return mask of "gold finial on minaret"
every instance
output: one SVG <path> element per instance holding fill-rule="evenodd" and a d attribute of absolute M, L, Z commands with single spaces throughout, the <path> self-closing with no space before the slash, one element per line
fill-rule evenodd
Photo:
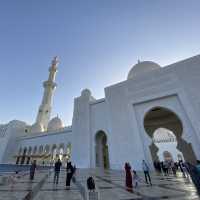
<path fill-rule="evenodd" d="M 57 67 L 58 63 L 59 63 L 58 56 L 55 56 L 52 61 L 52 67 L 55 67 L 53 68 Z"/>

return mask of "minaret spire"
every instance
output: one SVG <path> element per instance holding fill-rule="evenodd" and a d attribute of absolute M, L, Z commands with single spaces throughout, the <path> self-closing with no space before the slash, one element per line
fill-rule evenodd
<path fill-rule="evenodd" d="M 57 85 L 55 82 L 56 72 L 57 72 L 57 68 L 59 61 L 57 55 L 52 61 L 51 65 L 49 69 L 49 75 L 48 80 L 43 83 L 44 91 L 44 92 L 41 105 L 40 105 L 36 120 L 36 123 L 40 124 L 43 126 L 44 130 L 47 130 L 47 128 L 51 113 L 51 108 L 53 95 L 53 91 L 54 91 Z"/>

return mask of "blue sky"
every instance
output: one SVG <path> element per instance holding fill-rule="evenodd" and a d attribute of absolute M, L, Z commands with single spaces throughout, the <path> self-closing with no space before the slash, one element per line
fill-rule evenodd
<path fill-rule="evenodd" d="M 32 124 L 35 120 L 38 108 L 41 102 L 43 91 L 42 82 L 46 80 L 48 76 L 48 68 L 52 59 L 55 55 L 59 55 L 60 63 L 56 81 L 58 85 L 53 101 L 52 117 L 58 114 L 63 120 L 66 125 L 70 125 L 73 111 L 73 99 L 80 95 L 82 89 L 89 88 L 95 98 L 100 98 L 104 97 L 104 87 L 117 83 L 126 79 L 129 69 L 139 60 L 151 60 L 156 62 L 163 66 L 196 55 L 200 53 L 200 0 L 97 0 L 59 0 L 55 1 L 51 0 L 20 0 L 16 1 L 12 0 L 0 0 L 0 84 L 1 88 L 0 109 L 0 123 L 5 123 L 13 119 L 19 119 Z"/>

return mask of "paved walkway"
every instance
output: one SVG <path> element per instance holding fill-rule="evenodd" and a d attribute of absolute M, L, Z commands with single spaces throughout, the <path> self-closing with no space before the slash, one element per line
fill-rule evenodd
<path fill-rule="evenodd" d="M 194 200 L 200 199 L 192 182 L 183 178 L 180 173 L 178 177 L 168 176 L 170 177 L 164 177 L 161 175 L 155 175 L 157 174 L 152 175 L 152 180 L 153 186 L 146 185 L 145 183 L 140 184 L 138 188 L 134 189 L 133 193 L 127 192 L 124 186 L 125 182 L 124 178 L 125 174 L 122 172 L 112 170 L 106 171 L 94 171 L 82 170 L 78 175 L 78 180 L 83 183 L 86 182 L 86 178 L 88 175 L 92 175 L 95 177 L 98 188 L 99 186 L 100 196 L 100 200 L 131 200 L 135 199 L 156 200 L 162 199 L 181 200 L 185 200 L 187 199 Z M 143 173 L 139 173 L 140 177 L 144 178 Z"/>
<path fill-rule="evenodd" d="M 39 191 L 37 195 L 34 199 L 35 200 L 73 200 L 82 200 L 82 196 L 81 195 L 78 187 L 72 182 L 71 184 L 71 188 L 70 190 L 66 190 L 65 183 L 66 176 L 65 171 L 60 172 L 59 183 L 58 185 L 54 184 L 53 183 L 53 176 L 54 176 L 53 172 L 45 182 L 43 186 Z"/>
<path fill-rule="evenodd" d="M 14 184 L 11 183 L 7 185 L 0 185 L 0 200 L 16 200 L 29 199 L 33 192 L 37 192 L 36 191 L 41 184 L 44 179 L 45 182 L 45 178 L 49 175 L 48 171 L 37 171 L 35 175 L 35 177 L 33 181 L 30 181 L 29 178 L 29 172 L 22 173 L 18 174 L 20 175 L 20 178 L 17 178 Z"/>
<path fill-rule="evenodd" d="M 57 186 L 53 184 L 53 173 L 47 178 L 47 173 L 43 172 L 37 173 L 34 182 L 31 183 L 28 179 L 28 175 L 23 178 L 11 189 L 11 186 L 0 186 L 0 200 L 19 200 L 24 199 L 25 195 L 29 200 L 30 194 L 34 192 L 34 200 L 79 200 L 83 199 L 81 194 L 81 190 L 86 184 L 86 180 L 88 176 L 92 176 L 95 178 L 96 184 L 100 193 L 100 200 L 158 200 L 162 199 L 179 200 L 200 200 L 195 188 L 191 181 L 183 178 L 179 173 L 177 177 L 170 176 L 164 177 L 161 175 L 152 174 L 152 180 L 153 186 L 149 186 L 142 182 L 137 189 L 134 189 L 133 193 L 128 192 L 124 186 L 124 172 L 111 170 L 107 171 L 95 170 L 86 170 L 77 170 L 76 183 L 72 183 L 71 190 L 66 190 L 65 185 L 65 179 L 66 177 L 65 170 L 62 171 L 60 175 L 60 180 Z M 143 173 L 138 174 L 143 178 Z"/>

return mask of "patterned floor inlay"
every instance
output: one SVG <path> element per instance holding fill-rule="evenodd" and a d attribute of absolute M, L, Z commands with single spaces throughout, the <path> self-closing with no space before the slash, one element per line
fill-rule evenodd
<path fill-rule="evenodd" d="M 153 186 L 146 185 L 145 182 L 140 183 L 138 188 L 134 188 L 132 193 L 127 191 L 125 187 L 125 176 L 124 172 L 111 170 L 105 172 L 101 170 L 93 169 L 84 169 L 80 170 L 77 170 L 76 179 L 76 183 L 71 183 L 71 190 L 66 190 L 65 183 L 66 175 L 65 169 L 60 174 L 60 179 L 58 185 L 53 184 L 53 173 L 48 177 L 41 183 L 42 177 L 44 177 L 45 172 L 37 172 L 36 175 L 35 180 L 32 182 L 29 181 L 29 175 L 24 176 L 14 185 L 0 186 L 0 200 L 22 200 L 28 194 L 32 194 L 34 189 L 34 200 L 82 200 L 83 198 L 82 193 L 80 188 L 86 188 L 86 183 L 87 177 L 92 176 L 94 177 L 97 189 L 100 194 L 100 200 L 160 200 L 164 199 L 175 200 L 200 200 L 200 198 L 191 180 L 183 178 L 179 173 L 177 177 L 171 175 L 167 177 L 161 175 L 155 174 L 151 174 Z M 138 175 L 144 179 L 143 172 Z"/>

